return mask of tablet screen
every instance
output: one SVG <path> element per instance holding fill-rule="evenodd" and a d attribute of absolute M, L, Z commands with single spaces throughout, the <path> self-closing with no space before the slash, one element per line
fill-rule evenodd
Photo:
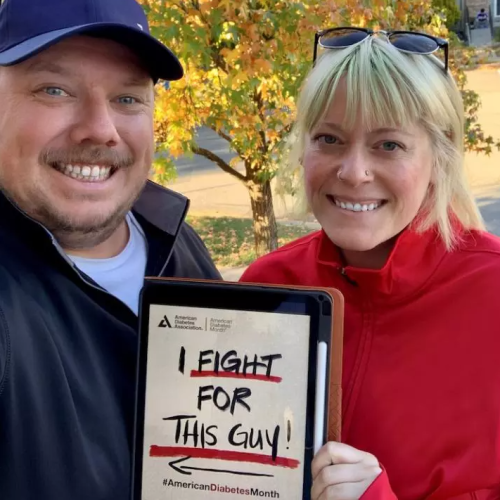
<path fill-rule="evenodd" d="M 152 304 L 149 310 L 142 469 L 142 500 L 170 499 L 183 500 L 261 498 L 275 498 L 298 500 L 303 499 L 304 466 L 310 349 L 310 317 L 304 314 L 292 314 L 290 310 L 275 312 L 242 311 Z"/>

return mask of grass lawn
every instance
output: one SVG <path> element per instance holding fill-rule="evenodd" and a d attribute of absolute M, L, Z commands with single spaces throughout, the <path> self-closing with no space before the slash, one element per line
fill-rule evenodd
<path fill-rule="evenodd" d="M 217 267 L 236 267 L 248 265 L 255 260 L 254 239 L 251 219 L 246 219 L 227 217 L 204 217 L 188 216 L 187 221 L 198 233 L 207 247 Z M 278 223 L 278 233 L 279 247 L 313 231 L 304 225 L 289 225 Z"/>

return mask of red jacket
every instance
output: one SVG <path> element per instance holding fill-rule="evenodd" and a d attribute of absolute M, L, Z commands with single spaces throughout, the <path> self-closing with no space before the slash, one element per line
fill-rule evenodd
<path fill-rule="evenodd" d="M 425 499 L 482 500 L 500 499 L 500 239 L 483 232 L 465 233 L 457 250 L 448 253 L 432 231 L 419 235 L 407 229 L 399 238 L 384 268 L 377 270 L 342 267 L 338 251 L 323 232 L 317 232 L 295 241 L 256 261 L 243 275 L 242 281 L 268 283 L 336 287 L 345 297 L 345 325 L 343 391 L 343 441 L 359 449 L 374 454 L 384 467 L 384 471 L 363 496 L 363 500 Z"/>

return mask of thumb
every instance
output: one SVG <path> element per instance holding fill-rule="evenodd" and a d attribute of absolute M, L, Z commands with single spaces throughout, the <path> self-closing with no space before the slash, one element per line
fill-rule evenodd
<path fill-rule="evenodd" d="M 359 450 L 353 447 L 343 443 L 333 442 L 327 442 L 320 450 L 315 457 L 312 463 L 312 474 L 314 479 L 326 466 L 345 464 L 355 464 L 364 462 L 368 465 L 379 466 L 378 461 L 373 455 Z"/>

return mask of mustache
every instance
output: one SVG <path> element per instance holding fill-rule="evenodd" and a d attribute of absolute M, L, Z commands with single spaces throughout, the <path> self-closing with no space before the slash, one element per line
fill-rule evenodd
<path fill-rule="evenodd" d="M 67 150 L 49 148 L 42 151 L 39 160 L 41 164 L 47 164 L 51 165 L 58 164 L 65 164 L 96 165 L 109 166 L 115 168 L 124 168 L 132 166 L 136 160 L 132 154 L 120 153 L 112 149 L 100 147 L 78 146 Z"/>

